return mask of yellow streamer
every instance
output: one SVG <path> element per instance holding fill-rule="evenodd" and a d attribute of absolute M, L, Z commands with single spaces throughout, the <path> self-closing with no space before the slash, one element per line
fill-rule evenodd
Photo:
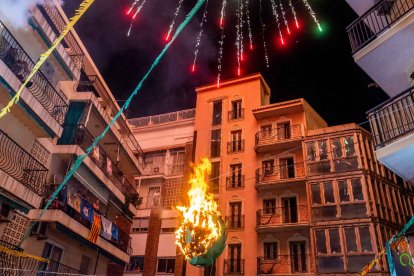
<path fill-rule="evenodd" d="M 33 255 L 27 254 L 20 251 L 13 250 L 3 246 L 0 246 L 0 252 L 3 252 L 7 254 L 19 257 L 25 257 L 29 258 L 34 259 L 41 262 L 48 262 L 48 260 L 44 258 Z"/>
<path fill-rule="evenodd" d="M 77 22 L 88 9 L 92 4 L 96 0 L 84 0 L 80 5 L 78 9 L 75 11 L 75 15 L 70 19 L 68 23 L 63 30 L 58 38 L 54 41 L 52 45 L 46 52 L 42 54 L 30 73 L 24 82 L 20 87 L 16 94 L 9 102 L 0 112 L 0 118 L 1 118 L 10 112 L 10 108 L 19 101 L 20 96 L 23 90 L 43 64 L 59 44 L 74 26 Z"/>

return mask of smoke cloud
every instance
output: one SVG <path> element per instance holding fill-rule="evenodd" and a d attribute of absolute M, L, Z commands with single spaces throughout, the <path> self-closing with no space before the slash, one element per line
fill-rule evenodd
<path fill-rule="evenodd" d="M 33 6 L 44 1 L 42 0 L 0 0 L 0 15 L 1 19 L 9 22 L 15 27 L 19 28 L 23 28 L 28 26 L 28 19 L 30 14 L 30 10 Z"/>

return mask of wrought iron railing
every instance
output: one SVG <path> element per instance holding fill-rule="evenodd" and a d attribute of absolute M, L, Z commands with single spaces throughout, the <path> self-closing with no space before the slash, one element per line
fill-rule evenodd
<path fill-rule="evenodd" d="M 80 223 L 87 228 L 90 229 L 92 228 L 92 223 L 84 219 L 77 211 L 67 204 L 67 200 L 65 200 L 65 195 L 61 195 L 56 199 L 55 199 L 49 207 L 49 209 L 60 210 L 62 211 L 72 218 Z M 105 235 L 100 235 L 101 237 L 109 242 L 119 249 L 128 254 L 130 248 L 129 248 L 131 236 L 118 227 L 118 240 L 116 240 L 112 237 L 109 239 L 103 236 Z M 101 216 L 106 217 L 101 214 Z"/>
<path fill-rule="evenodd" d="M 5 133 L 0 130 L 0 169 L 18 181 L 27 188 L 38 195 L 42 195 L 45 190 L 45 181 L 48 173 L 48 169 L 14 141 Z"/>
<path fill-rule="evenodd" d="M 47 111 L 59 124 L 63 124 L 66 113 L 68 109 L 67 100 L 63 94 L 58 92 L 43 74 L 40 69 L 33 77 L 26 87 L 30 92 Z M 19 80 L 22 82 L 26 79 L 33 68 L 35 64 L 29 56 L 0 20 L 0 58 Z"/>
<path fill-rule="evenodd" d="M 224 274 L 232 274 L 232 275 L 236 274 L 243 275 L 244 273 L 244 259 L 225 259 L 224 262 Z"/>
<path fill-rule="evenodd" d="M 243 175 L 234 174 L 226 178 L 226 185 L 227 189 L 231 189 L 244 188 L 245 180 L 245 176 Z"/>
<path fill-rule="evenodd" d="M 244 108 L 240 108 L 242 109 L 234 109 L 228 112 L 228 117 L 229 121 L 234 120 L 243 119 L 244 117 Z"/>
<path fill-rule="evenodd" d="M 310 217 L 308 207 L 307 205 L 299 205 L 297 206 L 293 206 L 289 208 L 283 207 L 271 208 L 263 210 L 258 210 L 256 215 L 257 217 L 257 227 L 264 226 L 279 225 L 283 225 L 289 223 L 293 223 L 309 222 Z"/>
<path fill-rule="evenodd" d="M 270 259 L 263 257 L 257 257 L 257 275 L 270 274 L 281 274 L 285 275 L 288 274 L 293 274 L 308 273 L 313 271 L 312 266 L 312 259 L 311 255 L 305 254 L 298 254 L 294 255 L 280 255 L 275 258 Z"/>
<path fill-rule="evenodd" d="M 106 94 L 107 94 L 103 84 L 97 75 L 86 75 L 82 73 L 81 74 L 76 90 L 78 91 L 76 92 L 93 92 L 95 96 L 100 97 L 101 97 Z"/>
<path fill-rule="evenodd" d="M 0 275 L 36 275 L 40 276 L 57 275 L 81 275 L 81 272 L 78 270 L 62 264 L 58 262 L 51 260 L 42 261 L 37 259 L 24 256 L 19 256 L 19 254 L 13 254 L 13 251 L 21 252 L 24 250 L 16 246 L 10 244 L 4 241 L 0 241 L 0 248 L 6 248 L 12 250 L 12 251 L 4 250 L 0 249 Z"/>
<path fill-rule="evenodd" d="M 243 139 L 239 140 L 235 140 L 227 142 L 227 153 L 230 153 L 243 152 L 245 147 L 245 140 Z"/>
<path fill-rule="evenodd" d="M 301 125 L 292 125 L 292 126 L 273 128 L 274 129 L 265 130 L 257 132 L 255 138 L 255 142 L 256 146 L 271 144 L 281 142 L 292 139 L 298 139 L 302 137 L 303 136 L 302 131 Z"/>
<path fill-rule="evenodd" d="M 125 195 L 137 194 L 136 190 L 132 185 L 127 178 L 118 167 L 116 161 L 115 163 L 98 143 L 94 154 L 94 152 L 91 153 L 90 158 L 115 185 Z M 74 127 L 73 141 L 69 141 L 79 146 L 85 151 L 93 142 L 95 138 L 89 132 L 84 125 L 65 125 L 65 127 Z M 108 164 L 110 161 L 111 165 Z"/>
<path fill-rule="evenodd" d="M 408 13 L 414 9 L 414 0 L 380 0 L 366 12 L 346 28 L 349 38 L 353 55 L 374 40 L 381 34 L 392 26 Z"/>
<path fill-rule="evenodd" d="M 231 230 L 240 229 L 244 229 L 245 216 L 243 215 L 234 215 L 232 216 L 226 216 L 225 218 L 226 228 Z"/>
<path fill-rule="evenodd" d="M 195 109 L 190 109 L 186 110 L 183 110 L 175 112 L 163 114 L 144 117 L 131 119 L 129 121 L 130 124 L 136 127 L 141 127 L 145 126 L 162 124 L 182 120 L 192 119 L 195 118 Z"/>
<path fill-rule="evenodd" d="M 57 38 L 65 27 L 66 23 L 62 16 L 57 9 L 54 4 L 52 0 L 48 0 L 43 4 L 38 6 L 39 9 L 48 23 L 51 27 Z M 74 36 L 70 31 L 62 40 L 62 44 L 72 61 L 78 69 L 82 69 L 84 54 L 81 47 Z"/>
<path fill-rule="evenodd" d="M 414 87 L 412 87 L 367 112 L 368 117 L 373 134 L 376 148 L 381 148 L 393 142 L 398 139 L 414 132 Z"/>
<path fill-rule="evenodd" d="M 288 180 L 304 177 L 306 176 L 304 162 L 297 163 L 290 164 L 259 168 L 256 171 L 256 185 L 267 183 L 282 182 Z"/>

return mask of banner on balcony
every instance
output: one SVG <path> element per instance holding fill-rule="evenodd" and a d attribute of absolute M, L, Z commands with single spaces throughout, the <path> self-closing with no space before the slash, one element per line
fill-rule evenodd
<path fill-rule="evenodd" d="M 40 55 L 39 59 L 35 65 L 30 73 L 21 85 L 15 95 L 9 102 L 0 112 L 0 118 L 1 118 L 10 112 L 11 107 L 18 102 L 21 94 L 23 90 L 30 81 L 39 70 L 43 64 L 74 26 L 78 21 L 84 14 L 92 4 L 96 0 L 84 0 L 79 7 L 75 12 L 75 14 L 69 21 L 62 31 L 59 37 L 55 39 L 50 48 L 44 53 Z"/>
<path fill-rule="evenodd" d="M 85 200 L 86 199 L 81 198 L 81 205 L 80 203 L 81 211 L 81 217 L 85 220 L 91 223 L 93 223 L 94 217 L 94 212 L 93 208 L 90 203 Z"/>
<path fill-rule="evenodd" d="M 118 231 L 119 232 L 118 228 L 114 223 L 112 226 L 112 238 L 117 241 L 119 241 L 119 235 Z"/>
<path fill-rule="evenodd" d="M 92 225 L 88 238 L 88 240 L 94 243 L 96 243 L 98 237 L 100 233 L 101 227 L 101 217 L 97 212 L 93 213 L 93 221 Z"/>
<path fill-rule="evenodd" d="M 112 234 L 112 229 L 113 225 L 112 222 L 105 218 L 106 217 L 101 216 L 101 221 L 102 225 L 101 232 L 101 236 L 108 240 L 111 240 Z"/>
<path fill-rule="evenodd" d="M 72 185 L 68 185 L 67 190 L 67 204 L 80 214 L 81 212 L 81 198 L 77 190 Z"/>

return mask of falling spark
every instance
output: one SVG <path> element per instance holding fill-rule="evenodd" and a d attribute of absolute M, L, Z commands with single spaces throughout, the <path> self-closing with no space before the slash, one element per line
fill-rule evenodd
<path fill-rule="evenodd" d="M 249 0 L 246 0 L 245 6 L 246 8 L 246 15 L 247 19 L 248 31 L 250 46 L 250 50 L 253 50 L 253 42 L 252 33 L 250 17 L 249 6 Z"/>
<path fill-rule="evenodd" d="M 309 12 L 317 26 L 320 32 L 324 31 L 323 30 L 317 18 L 315 13 L 310 5 L 307 0 L 303 0 L 303 2 L 306 7 L 309 11 Z"/>
<path fill-rule="evenodd" d="M 243 61 L 244 59 L 244 46 L 243 42 L 244 38 L 243 33 L 243 23 L 244 15 L 243 10 L 244 12 L 244 7 L 243 0 L 241 0 L 240 3 L 240 60 Z M 239 71 L 239 76 L 240 74 L 240 69 Z"/>
<path fill-rule="evenodd" d="M 262 29 L 262 37 L 264 50 L 264 54 L 266 63 L 266 67 L 269 68 L 269 60 L 267 48 L 265 37 L 265 32 L 266 26 L 263 21 L 262 16 L 262 0 L 259 0 L 259 4 L 260 8 L 259 13 L 260 21 Z"/>
<path fill-rule="evenodd" d="M 290 35 L 291 34 L 288 22 L 286 18 L 285 12 L 283 6 L 282 2 L 283 1 L 279 0 L 279 4 L 281 12 L 285 25 L 287 32 Z"/>
<path fill-rule="evenodd" d="M 222 3 L 221 16 L 220 21 L 221 37 L 219 43 L 219 48 L 218 67 L 217 84 L 217 88 L 221 87 L 220 86 L 221 74 L 222 70 L 223 50 L 224 40 L 225 36 L 224 31 L 224 20 L 225 16 L 226 0 L 223 0 Z"/>
<path fill-rule="evenodd" d="M 238 0 L 238 6 L 237 13 L 238 21 L 236 25 L 236 50 L 237 68 L 237 74 L 241 73 L 240 72 L 241 60 L 240 53 L 241 55 L 241 38 L 240 34 L 241 18 L 241 11 L 240 13 L 241 7 L 241 0 Z"/>
<path fill-rule="evenodd" d="M 205 6 L 205 8 L 203 14 L 202 19 L 200 23 L 200 30 L 197 37 L 196 44 L 196 48 L 194 53 L 194 57 L 192 69 L 192 72 L 195 72 L 195 69 L 198 55 L 199 51 L 200 43 L 201 45 L 201 40 L 203 32 L 203 26 L 206 21 L 207 23 L 207 14 L 208 0 L 207 0 Z"/>
<path fill-rule="evenodd" d="M 128 11 L 127 12 L 126 14 L 129 15 L 133 9 L 141 0 L 135 0 Z"/>
<path fill-rule="evenodd" d="M 175 11 L 173 19 L 169 27 L 169 30 L 166 37 L 166 41 L 168 41 L 170 37 L 175 24 L 175 21 L 180 11 L 183 1 L 184 0 L 179 0 L 178 6 L 177 7 Z"/>
<path fill-rule="evenodd" d="M 280 40 L 282 44 L 283 45 L 284 45 L 284 41 L 282 33 L 280 26 L 279 18 L 279 14 L 278 13 L 276 4 L 274 0 L 270 0 L 271 2 L 273 14 L 274 14 L 275 18 L 278 28 L 279 36 L 280 36 Z"/>
<path fill-rule="evenodd" d="M 292 14 L 294 18 L 297 29 L 299 29 L 299 24 L 297 18 L 296 12 L 294 7 L 291 1 L 292 0 L 289 0 L 289 5 L 291 9 Z"/>
<path fill-rule="evenodd" d="M 127 35 L 129 37 L 137 15 L 139 14 L 146 1 L 147 0 L 142 0 L 142 1 L 138 7 L 137 5 L 137 9 L 134 14 L 131 21 L 130 26 L 128 30 Z M 139 0 L 136 0 L 132 5 L 131 9 L 138 4 Z M 129 11 L 128 12 L 129 14 Z"/>

